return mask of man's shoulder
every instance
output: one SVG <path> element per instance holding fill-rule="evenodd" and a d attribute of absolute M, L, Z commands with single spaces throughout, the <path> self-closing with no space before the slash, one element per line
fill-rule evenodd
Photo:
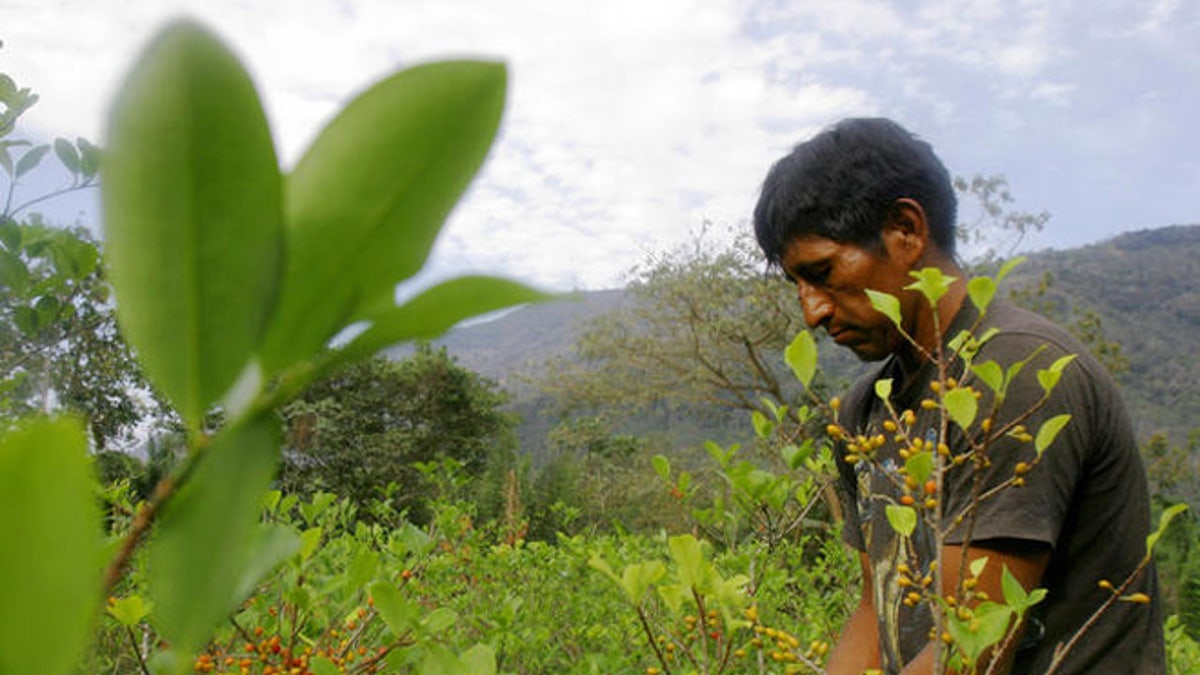
<path fill-rule="evenodd" d="M 988 308 L 981 325 L 981 332 L 991 329 L 997 330 L 996 336 L 1003 342 L 1012 342 L 1039 341 L 1043 344 L 1056 346 L 1066 351 L 1073 352 L 1085 349 L 1068 331 L 1045 316 L 1019 306 L 1009 301 L 996 301 Z"/>

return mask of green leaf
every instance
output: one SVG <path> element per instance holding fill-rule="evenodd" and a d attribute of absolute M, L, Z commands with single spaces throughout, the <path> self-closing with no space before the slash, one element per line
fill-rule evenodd
<path fill-rule="evenodd" d="M 256 92 L 241 64 L 217 39 L 193 23 L 177 22 L 167 27 L 146 49 L 123 84 L 109 119 L 109 144 L 103 188 L 106 247 L 123 330 L 150 378 L 168 397 L 191 429 L 199 429 L 203 413 L 233 384 L 257 348 L 273 307 L 283 257 L 282 184 L 270 132 Z"/>
<path fill-rule="evenodd" d="M 78 149 L 80 157 L 80 171 L 86 181 L 95 176 L 99 169 L 100 163 L 100 151 L 98 147 L 83 138 L 77 138 L 76 145 Z"/>
<path fill-rule="evenodd" d="M 2 243 L 8 253 L 15 255 L 20 247 L 22 236 L 22 227 L 15 221 L 7 217 L 0 217 L 0 243 Z"/>
<path fill-rule="evenodd" d="M 1013 382 L 1024 367 L 1046 348 L 1044 344 L 1037 347 L 1024 359 L 1014 363 L 1009 366 L 1006 372 L 1005 381 L 1009 383 Z"/>
<path fill-rule="evenodd" d="M 1047 420 L 1040 426 L 1035 438 L 1035 449 L 1039 458 L 1043 453 L 1049 447 L 1061 431 L 1071 419 L 1071 415 L 1063 413 Z"/>
<path fill-rule="evenodd" d="M 92 621 L 101 601 L 101 528 L 85 433 L 76 420 L 63 419 L 26 422 L 0 437 L 0 562 L 0 666 L 0 672 L 57 675 L 71 672 L 90 637 Z"/>
<path fill-rule="evenodd" d="M 38 145 L 25 152 L 17 162 L 15 168 L 15 175 L 14 179 L 19 178 L 33 169 L 39 164 L 51 147 L 48 145 Z"/>
<path fill-rule="evenodd" d="M 153 605 L 147 602 L 140 596 L 135 594 L 109 602 L 107 612 L 122 625 L 128 627 L 134 627 L 150 614 Z"/>
<path fill-rule="evenodd" d="M 754 410 L 751 415 L 752 423 L 756 436 L 761 439 L 768 439 L 775 430 L 775 423 L 771 421 L 760 411 Z"/>
<path fill-rule="evenodd" d="M 705 580 L 704 559 L 700 543 L 693 535 L 681 535 L 668 538 L 668 545 L 671 555 L 676 564 L 680 584 L 686 588 L 699 588 L 703 586 Z"/>
<path fill-rule="evenodd" d="M 341 349 L 337 359 L 338 363 L 369 357 L 384 348 L 402 341 L 434 338 L 465 319 L 522 304 L 552 300 L 558 296 L 539 291 L 514 281 L 486 276 L 464 276 L 444 282 L 429 289 L 402 305 L 383 307 L 366 318 L 372 323 L 366 330 Z"/>
<path fill-rule="evenodd" d="M 923 451 L 911 455 L 905 462 L 906 473 L 915 480 L 919 485 L 925 483 L 932 475 L 934 466 L 933 455 L 931 451 Z"/>
<path fill-rule="evenodd" d="M 996 281 L 999 282 L 1003 280 L 1015 267 L 1025 262 L 1027 258 L 1024 255 L 1010 260 L 1003 264 L 996 276 Z"/>
<path fill-rule="evenodd" d="M 810 332 L 801 330 L 793 339 L 784 352 L 785 361 L 800 382 L 805 388 L 809 388 L 816 372 L 817 364 L 817 349 L 815 341 Z"/>
<path fill-rule="evenodd" d="M 978 404 L 973 391 L 965 386 L 948 391 L 943 398 L 943 403 L 952 421 L 953 421 L 965 430 L 969 429 L 977 414 Z"/>
<path fill-rule="evenodd" d="M 808 438 L 799 447 L 794 444 L 788 444 L 781 449 L 781 454 L 786 466 L 793 471 L 799 469 L 809 457 L 810 458 L 815 450 L 815 444 L 812 438 Z"/>
<path fill-rule="evenodd" d="M 990 303 L 994 297 L 997 287 L 996 281 L 989 277 L 976 277 L 969 280 L 967 288 L 968 294 L 976 308 L 981 312 L 985 312 Z"/>
<path fill-rule="evenodd" d="M 957 277 L 945 275 L 938 267 L 927 267 L 916 271 L 910 271 L 909 275 L 917 280 L 904 287 L 908 290 L 920 291 L 932 307 L 936 307 L 937 303 L 945 294 Z"/>
<path fill-rule="evenodd" d="M 421 270 L 443 222 L 485 158 L 499 124 L 505 100 L 506 74 L 503 64 L 465 61 L 426 64 L 405 70 L 378 83 L 356 98 L 323 130 L 288 178 L 286 205 L 289 253 L 279 314 L 269 336 L 265 356 L 269 374 L 316 352 L 348 322 L 362 318 L 382 300 L 389 304 L 396 284 Z"/>
<path fill-rule="evenodd" d="M 235 593 L 235 602 L 241 602 L 250 595 L 258 584 L 272 571 L 280 565 L 300 552 L 302 539 L 289 528 L 278 524 L 266 523 L 258 525 L 256 534 L 249 547 L 246 561 L 241 571 L 241 577 Z"/>
<path fill-rule="evenodd" d="M 915 530 L 917 519 L 916 511 L 911 507 L 892 504 L 887 504 L 885 511 L 886 517 L 893 530 L 904 537 L 910 537 Z"/>
<path fill-rule="evenodd" d="M 369 549 L 363 549 L 351 560 L 342 579 L 346 589 L 352 592 L 364 587 L 375 577 L 379 563 L 379 554 Z"/>
<path fill-rule="evenodd" d="M 0 251 L 0 287 L 19 295 L 23 295 L 30 285 L 30 274 L 25 264 L 18 256 L 5 251 Z"/>
<path fill-rule="evenodd" d="M 160 633 L 185 660 L 206 642 L 213 628 L 238 604 L 238 592 L 246 587 L 245 575 L 263 563 L 254 558 L 265 550 L 277 551 L 276 542 L 263 543 L 258 523 L 261 496 L 275 475 L 280 439 L 275 419 L 264 417 L 223 431 L 199 458 L 195 471 L 162 513 L 155 535 L 147 547 L 148 584 Z"/>
<path fill-rule="evenodd" d="M 670 472 L 670 462 L 668 458 L 661 454 L 655 454 L 652 459 L 652 465 L 659 478 L 665 481 L 669 478 Z"/>
<path fill-rule="evenodd" d="M 429 634 L 435 635 L 444 631 L 452 626 L 456 623 L 458 618 L 455 611 L 446 607 L 438 607 L 427 614 L 421 619 L 420 624 L 423 630 Z"/>
<path fill-rule="evenodd" d="M 395 638 L 401 638 L 414 627 L 414 620 L 419 610 L 403 596 L 397 588 L 390 583 L 381 581 L 371 585 L 369 591 L 375 607 Z"/>
<path fill-rule="evenodd" d="M 300 536 L 300 544 L 299 553 L 301 560 L 307 560 L 315 553 L 321 542 L 324 530 L 320 527 L 312 527 L 303 531 Z"/>
<path fill-rule="evenodd" d="M 648 561 L 629 565 L 624 569 L 620 582 L 628 598 L 635 606 L 639 605 L 651 586 L 664 577 L 666 573 L 666 566 L 660 561 Z"/>
<path fill-rule="evenodd" d="M 464 672 L 470 675 L 493 675 L 497 672 L 496 657 L 495 651 L 488 645 L 480 643 L 473 646 L 461 654 L 459 658 L 464 667 Z"/>
<path fill-rule="evenodd" d="M 1184 511 L 1188 509 L 1188 503 L 1179 503 L 1165 508 L 1160 517 L 1159 524 L 1156 530 L 1147 536 L 1146 545 L 1146 555 L 1150 556 L 1159 539 L 1162 537 L 1170 523 L 1174 518 Z"/>
<path fill-rule="evenodd" d="M 898 326 L 902 327 L 902 320 L 899 300 L 895 296 L 885 293 L 869 289 L 866 289 L 866 293 L 873 308 L 877 311 L 883 314 Z"/>
<path fill-rule="evenodd" d="M 969 564 L 969 570 L 972 577 L 979 577 L 986 567 L 989 560 L 989 556 L 983 556 L 973 559 Z"/>
<path fill-rule="evenodd" d="M 313 656 L 309 662 L 309 668 L 314 675 L 342 675 L 344 671 L 331 661 L 322 656 Z"/>
<path fill-rule="evenodd" d="M 874 390 L 878 398 L 885 402 L 889 401 L 893 386 L 893 381 L 890 377 L 886 379 L 882 379 L 875 381 Z"/>
<path fill-rule="evenodd" d="M 984 602 L 975 607 L 973 619 L 965 621 L 952 612 L 947 613 L 947 628 L 954 642 L 963 652 L 968 662 L 975 663 L 986 649 L 999 642 L 1007 632 L 1013 616 L 1012 609 L 994 602 Z"/>
<path fill-rule="evenodd" d="M 998 394 L 1002 394 L 1004 390 L 1004 372 L 997 362 L 990 360 L 985 362 L 973 365 L 971 369 L 988 387 Z"/>
<path fill-rule="evenodd" d="M 74 145 L 69 141 L 63 138 L 57 138 L 54 142 L 54 150 L 57 156 L 62 163 L 71 173 L 76 174 L 80 173 L 81 161 L 79 154 Z"/>
<path fill-rule="evenodd" d="M 1056 360 L 1049 368 L 1038 371 L 1037 376 L 1039 382 L 1046 393 L 1051 392 L 1058 382 L 1065 367 L 1076 358 L 1077 354 L 1069 354 Z"/>
<path fill-rule="evenodd" d="M 1002 590 L 1006 605 L 1019 612 L 1024 612 L 1028 598 L 1028 593 L 1018 580 L 1013 575 L 1006 564 L 1002 571 Z"/>

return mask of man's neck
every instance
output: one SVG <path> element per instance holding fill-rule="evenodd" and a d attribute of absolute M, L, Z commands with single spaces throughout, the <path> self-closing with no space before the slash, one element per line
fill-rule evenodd
<path fill-rule="evenodd" d="M 936 314 L 923 297 L 919 302 L 917 321 L 911 334 L 920 348 L 908 343 L 896 354 L 905 385 L 913 378 L 924 364 L 928 362 L 930 356 L 936 356 L 943 343 L 947 331 L 962 307 L 967 295 L 967 280 L 965 272 L 952 262 L 940 265 L 944 274 L 956 278 L 947 291 L 938 301 Z"/>

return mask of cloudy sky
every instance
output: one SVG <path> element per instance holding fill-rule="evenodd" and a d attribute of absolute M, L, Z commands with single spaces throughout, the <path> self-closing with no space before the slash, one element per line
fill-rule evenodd
<path fill-rule="evenodd" d="M 1047 229 L 1031 242 L 1034 248 L 1079 246 L 1131 229 L 1200 222 L 1197 196 L 1200 185 L 1200 4 L 1189 0 L 937 0 L 922 2 L 839 0 L 223 0 L 0 0 L 0 70 L 42 94 L 41 102 L 25 117 L 25 134 L 83 136 L 100 141 L 109 100 L 133 57 L 167 19 L 186 14 L 210 26 L 242 57 L 260 89 L 284 164 L 292 164 L 323 123 L 354 93 L 397 68 L 433 59 L 466 56 L 505 60 L 511 69 L 508 107 L 500 137 L 481 175 L 447 225 L 432 262 L 436 275 L 469 270 L 503 274 L 557 290 L 613 287 L 645 254 L 678 245 L 708 220 L 720 231 L 746 226 L 764 172 L 788 148 L 843 116 L 892 116 L 931 142 L 955 175 L 1004 174 L 1022 209 L 1052 213 Z M 94 204 L 76 201 L 64 219 L 96 220 Z"/>

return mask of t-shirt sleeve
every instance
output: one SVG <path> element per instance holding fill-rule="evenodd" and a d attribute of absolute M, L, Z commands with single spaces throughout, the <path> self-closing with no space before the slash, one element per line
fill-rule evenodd
<path fill-rule="evenodd" d="M 970 458 L 947 473 L 947 515 L 961 517 L 946 539 L 950 545 L 998 539 L 1014 539 L 1039 542 L 1055 547 L 1068 515 L 1073 493 L 1086 467 L 1090 438 L 1088 393 L 1090 389 L 1088 369 L 1077 360 L 1068 364 L 1048 398 L 1037 374 L 1068 352 L 1033 336 L 1016 335 L 995 337 L 996 344 L 980 352 L 974 363 L 994 360 L 1004 369 L 1034 353 L 1039 346 L 1045 345 L 1008 385 L 1003 403 L 994 411 L 994 395 L 978 378 L 973 385 L 983 391 L 978 416 L 980 420 L 995 411 L 990 441 L 982 458 Z M 1038 461 L 1034 442 L 1017 437 L 1023 434 L 1036 437 L 1043 424 L 1064 413 L 1071 418 Z M 965 452 L 968 446 L 961 429 L 952 424 L 951 445 L 955 453 Z M 1020 422 L 1025 431 L 1010 429 L 1002 433 L 1012 422 Z M 977 494 L 980 498 L 972 513 L 970 505 Z M 1018 470 L 1021 463 L 1032 468 L 1026 472 Z M 1018 476 L 1022 479 L 1015 484 L 1006 482 Z"/>

